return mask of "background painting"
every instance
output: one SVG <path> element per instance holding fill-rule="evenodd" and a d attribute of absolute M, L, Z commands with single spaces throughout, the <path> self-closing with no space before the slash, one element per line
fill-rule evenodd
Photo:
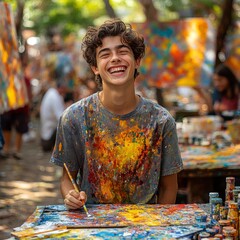
<path fill-rule="evenodd" d="M 0 3 L 0 113 L 1 113 L 10 109 L 15 109 L 23 106 L 28 102 L 26 88 L 18 50 L 18 45 L 15 27 L 11 6 L 5 3 Z"/>
<path fill-rule="evenodd" d="M 144 36 L 146 44 L 146 54 L 142 62 L 140 71 L 141 73 L 137 81 L 146 81 L 149 86 L 157 87 L 161 88 L 173 86 L 188 86 L 192 87 L 201 86 L 209 86 L 211 81 L 215 57 L 214 48 L 214 32 L 208 20 L 201 18 L 189 18 L 171 22 L 161 23 L 151 23 L 133 24 L 133 27 Z"/>
<path fill-rule="evenodd" d="M 226 47 L 227 45 L 226 53 L 227 51 L 226 57 L 226 61 L 227 63 L 231 68 L 234 72 L 238 79 L 240 80 L 240 40 L 240 21 L 236 23 L 236 25 L 234 33 L 228 36 Z"/>

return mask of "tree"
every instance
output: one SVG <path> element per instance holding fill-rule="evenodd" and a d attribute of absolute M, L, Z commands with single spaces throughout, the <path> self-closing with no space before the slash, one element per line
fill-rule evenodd
<path fill-rule="evenodd" d="M 227 35 L 228 31 L 231 27 L 233 22 L 233 14 L 234 10 L 233 6 L 234 0 L 225 0 L 222 5 L 223 5 L 222 8 L 223 10 L 221 19 L 219 21 L 216 37 L 216 51 L 215 55 L 216 57 L 215 66 L 216 66 L 223 61 L 220 58 L 220 52 L 224 51 L 226 35 Z"/>
<path fill-rule="evenodd" d="M 152 0 L 140 0 L 138 1 L 142 4 L 144 11 L 145 16 L 147 21 L 149 22 L 158 21 L 158 11 L 155 7 Z"/>
<path fill-rule="evenodd" d="M 103 1 L 105 5 L 106 11 L 109 17 L 112 18 L 116 18 L 117 16 L 112 6 L 109 1 L 110 0 L 103 0 Z"/>

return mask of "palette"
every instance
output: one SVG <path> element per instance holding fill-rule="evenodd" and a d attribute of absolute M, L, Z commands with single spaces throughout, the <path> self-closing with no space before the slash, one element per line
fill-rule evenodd
<path fill-rule="evenodd" d="M 23 225 L 15 229 L 15 230 L 12 234 L 15 236 L 23 236 L 27 234 L 33 234 L 34 232 L 38 235 L 46 234 L 51 235 L 51 230 L 59 237 L 62 235 L 72 236 L 73 235 L 79 239 L 96 236 L 99 239 L 107 239 L 113 236 L 122 237 L 124 236 L 140 238 L 146 236 L 148 237 L 161 239 L 160 236 L 176 238 L 180 236 L 185 236 L 202 230 L 203 229 L 194 227 L 196 213 L 207 213 L 196 204 L 161 205 L 157 205 L 109 204 L 99 204 L 97 205 L 88 205 L 88 210 L 92 217 L 87 217 L 87 216 L 83 209 L 75 211 L 67 211 L 64 205 L 59 205 L 39 206 Z"/>

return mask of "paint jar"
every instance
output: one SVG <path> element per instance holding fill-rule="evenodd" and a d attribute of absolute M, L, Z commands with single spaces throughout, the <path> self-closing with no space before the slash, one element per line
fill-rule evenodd
<path fill-rule="evenodd" d="M 209 238 L 210 236 L 210 234 L 204 231 L 204 232 L 199 233 L 198 238 L 198 240 L 204 239 L 205 238 Z"/>
<path fill-rule="evenodd" d="M 240 187 L 239 189 L 235 187 L 235 189 L 233 189 L 233 201 L 237 203 L 238 201 L 238 194 L 240 194 Z"/>
<path fill-rule="evenodd" d="M 210 211 L 210 217 L 212 220 L 212 199 L 214 198 L 218 198 L 219 197 L 219 193 L 217 192 L 211 192 L 209 193 L 209 197 Z"/>
<path fill-rule="evenodd" d="M 229 205 L 228 215 L 227 217 L 229 221 L 230 219 L 231 225 L 234 229 L 236 229 L 237 234 L 238 234 L 239 228 L 239 215 L 238 204 L 235 202 L 230 202 Z"/>
<path fill-rule="evenodd" d="M 218 222 L 220 227 L 219 232 L 221 234 L 222 234 L 223 228 L 224 227 L 230 226 L 231 223 L 230 220 L 219 220 Z"/>
<path fill-rule="evenodd" d="M 223 236 L 225 240 L 225 238 L 230 239 L 237 240 L 237 233 L 236 229 L 235 229 L 232 227 L 224 227 L 223 230 Z"/>
<path fill-rule="evenodd" d="M 234 219 L 238 218 L 238 203 L 234 202 L 230 202 L 229 204 L 229 208 L 228 212 L 227 219 Z"/>
<path fill-rule="evenodd" d="M 219 193 L 217 192 L 210 192 L 209 195 L 209 203 L 211 203 L 211 199 L 214 198 L 219 197 Z"/>
<path fill-rule="evenodd" d="M 233 191 L 231 190 L 225 190 L 225 196 L 226 206 L 228 203 L 226 202 L 233 201 Z"/>
<path fill-rule="evenodd" d="M 214 238 L 222 240 L 223 239 L 223 235 L 218 233 L 219 234 L 215 234 L 214 237 Z"/>
<path fill-rule="evenodd" d="M 235 177 L 227 177 L 226 180 L 226 190 L 233 191 L 233 190 L 235 187 Z"/>
<path fill-rule="evenodd" d="M 228 209 L 226 206 L 221 206 L 220 209 L 220 219 L 222 220 L 226 220 L 227 219 Z"/>
<path fill-rule="evenodd" d="M 211 203 L 211 209 L 212 219 L 217 221 L 220 220 L 220 208 L 222 205 L 222 198 L 212 198 Z"/>

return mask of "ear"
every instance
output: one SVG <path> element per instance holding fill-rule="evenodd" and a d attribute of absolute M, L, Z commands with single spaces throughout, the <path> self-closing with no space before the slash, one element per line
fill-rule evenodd
<path fill-rule="evenodd" d="M 95 75 L 98 75 L 99 73 L 98 68 L 94 66 L 91 66 L 91 68 Z"/>
<path fill-rule="evenodd" d="M 139 67 L 141 62 L 141 58 L 140 58 L 136 60 L 136 68 L 138 68 Z"/>

